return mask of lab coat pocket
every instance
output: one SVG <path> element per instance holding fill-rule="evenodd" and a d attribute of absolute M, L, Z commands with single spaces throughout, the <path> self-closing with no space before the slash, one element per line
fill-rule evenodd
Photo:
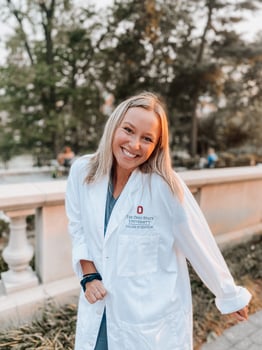
<path fill-rule="evenodd" d="M 189 344 L 187 339 L 185 339 L 185 332 L 179 324 L 181 321 L 173 314 L 169 314 L 161 319 L 155 321 L 142 324 L 130 324 L 122 322 L 121 326 L 121 330 L 124 335 L 124 349 L 133 350 L 139 349 L 148 350 L 190 350 Z M 181 340 L 182 337 L 183 343 Z"/>
<path fill-rule="evenodd" d="M 148 234 L 144 233 L 140 235 L 119 235 L 117 258 L 117 262 L 118 266 L 117 268 L 119 276 L 136 276 L 156 272 L 158 267 L 158 260 L 159 238 L 159 233 L 152 233 Z"/>

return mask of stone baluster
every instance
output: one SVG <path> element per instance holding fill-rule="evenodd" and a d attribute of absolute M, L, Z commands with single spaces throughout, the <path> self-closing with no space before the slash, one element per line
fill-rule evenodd
<path fill-rule="evenodd" d="M 3 259 L 8 264 L 9 270 L 1 274 L 2 282 L 6 294 L 8 294 L 23 289 L 38 285 L 38 279 L 35 273 L 29 265 L 30 262 L 34 254 L 34 250 L 32 245 L 30 245 L 27 239 L 26 228 L 26 217 L 35 213 L 35 211 L 30 209 L 31 210 L 21 210 L 6 212 L 6 214 L 10 219 L 10 235 L 8 244 L 3 251 Z"/>

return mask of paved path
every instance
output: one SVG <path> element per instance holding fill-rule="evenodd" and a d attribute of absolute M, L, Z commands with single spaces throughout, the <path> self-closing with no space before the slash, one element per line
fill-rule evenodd
<path fill-rule="evenodd" d="M 201 348 L 201 350 L 262 350 L 262 311 L 260 311 L 250 316 L 249 315 L 249 320 L 238 324 L 228 329 L 219 337 L 214 341 L 204 344 Z"/>

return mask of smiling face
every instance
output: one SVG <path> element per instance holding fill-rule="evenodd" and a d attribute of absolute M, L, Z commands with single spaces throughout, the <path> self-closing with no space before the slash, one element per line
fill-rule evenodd
<path fill-rule="evenodd" d="M 133 107 L 128 109 L 122 121 L 116 130 L 114 135 L 112 147 L 113 154 L 116 162 L 116 171 L 119 172 L 131 173 L 135 169 L 148 160 L 159 140 L 161 129 L 159 117 L 153 111 L 138 107 Z"/>

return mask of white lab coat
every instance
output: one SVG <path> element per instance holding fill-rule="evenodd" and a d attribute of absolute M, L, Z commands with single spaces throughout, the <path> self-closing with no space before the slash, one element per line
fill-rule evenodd
<path fill-rule="evenodd" d="M 87 185 L 84 181 L 87 173 L 88 156 L 84 156 L 75 161 L 71 169 L 68 181 L 66 197 L 66 208 L 69 221 L 69 229 L 72 239 L 72 254 L 74 270 L 81 280 L 82 273 L 79 261 L 84 259 L 93 261 L 97 269 L 102 276 L 107 295 L 104 300 L 91 305 L 80 291 L 75 350 L 94 350 L 104 308 L 106 307 L 108 346 L 109 350 L 193 350 L 192 333 L 192 316 L 191 293 L 186 258 L 189 260 L 200 277 L 216 297 L 215 301 L 218 308 L 222 313 L 231 313 L 246 306 L 250 299 L 250 293 L 244 288 L 236 286 L 212 235 L 204 217 L 190 192 L 183 182 L 185 196 L 182 204 L 171 192 L 169 187 L 158 174 L 144 174 L 137 170 L 132 173 L 113 210 L 104 237 L 104 220 L 108 181 L 107 175 L 97 183 Z"/>

